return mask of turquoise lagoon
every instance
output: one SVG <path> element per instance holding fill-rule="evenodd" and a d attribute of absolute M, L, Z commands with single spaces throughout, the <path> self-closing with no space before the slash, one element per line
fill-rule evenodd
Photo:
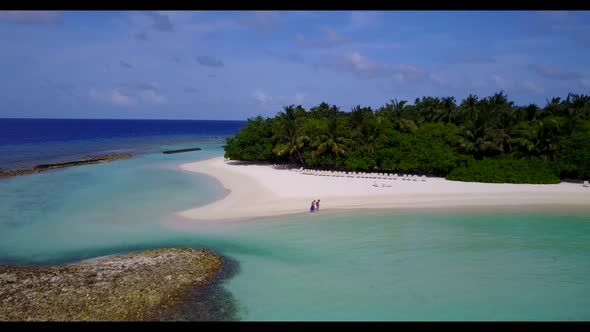
<path fill-rule="evenodd" d="M 224 190 L 215 179 L 178 170 L 180 163 L 222 155 L 222 141 L 197 141 L 204 151 L 174 155 L 147 153 L 128 160 L 72 168 L 0 180 L 0 261 L 5 264 L 43 265 L 64 263 L 98 256 L 154 247 L 189 246 L 209 248 L 236 261 L 240 265 L 235 274 L 220 284 L 240 320 L 412 320 L 590 320 L 590 214 L 558 211 L 552 212 L 437 212 L 331 211 L 208 227 L 193 226 L 183 229 L 168 226 L 176 211 L 211 202 L 224 196 Z"/>

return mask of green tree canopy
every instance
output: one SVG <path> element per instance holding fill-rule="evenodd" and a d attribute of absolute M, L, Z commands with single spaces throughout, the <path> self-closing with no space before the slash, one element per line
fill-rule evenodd
<path fill-rule="evenodd" d="M 459 102 L 453 97 L 419 97 L 411 104 L 404 100 L 393 99 L 377 109 L 358 105 L 345 113 L 339 107 L 323 102 L 307 110 L 300 105 L 287 106 L 273 118 L 254 117 L 233 137 L 228 138 L 225 147 L 225 156 L 231 159 L 282 162 L 327 169 L 429 173 L 465 181 L 553 183 L 560 178 L 590 179 L 590 96 L 570 94 L 565 98 L 551 98 L 543 108 L 533 104 L 518 107 L 501 91 L 491 96 L 481 98 L 471 94 Z"/>

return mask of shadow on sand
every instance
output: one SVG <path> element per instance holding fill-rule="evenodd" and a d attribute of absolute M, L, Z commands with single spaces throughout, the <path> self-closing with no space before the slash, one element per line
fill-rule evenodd
<path fill-rule="evenodd" d="M 294 164 L 271 164 L 270 162 L 264 161 L 251 161 L 231 160 L 225 160 L 225 163 L 229 165 L 242 166 L 254 165 L 271 166 L 276 169 L 300 169 L 302 165 Z"/>

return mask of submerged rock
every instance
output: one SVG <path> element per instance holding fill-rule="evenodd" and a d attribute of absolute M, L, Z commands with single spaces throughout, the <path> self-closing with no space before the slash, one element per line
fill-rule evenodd
<path fill-rule="evenodd" d="M 185 148 L 187 149 L 169 150 L 161 152 L 164 154 L 184 153 L 185 152 L 198 151 L 203 150 L 200 148 Z"/>
<path fill-rule="evenodd" d="M 63 168 L 75 166 L 108 162 L 115 160 L 121 159 L 125 159 L 133 157 L 133 155 L 129 153 L 122 154 L 118 154 L 108 155 L 101 156 L 89 157 L 85 159 L 70 161 L 61 163 L 45 164 L 38 165 L 34 167 L 26 169 L 4 171 L 0 171 L 0 178 L 10 177 L 15 176 L 36 173 L 52 169 Z"/>
<path fill-rule="evenodd" d="M 222 259 L 209 251 L 187 248 L 173 249 L 157 249 L 101 258 L 63 266 L 41 267 L 0 266 L 0 321 L 126 321 L 155 320 L 178 307 L 189 293 L 207 285 L 221 269 Z"/>

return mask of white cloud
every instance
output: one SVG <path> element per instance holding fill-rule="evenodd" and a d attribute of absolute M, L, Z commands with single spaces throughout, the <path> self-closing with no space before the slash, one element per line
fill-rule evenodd
<path fill-rule="evenodd" d="M 349 28 L 353 30 L 360 29 L 374 24 L 378 21 L 380 14 L 379 12 L 365 11 L 352 11 L 350 17 Z"/>
<path fill-rule="evenodd" d="M 305 98 L 306 94 L 299 92 L 297 92 L 294 99 L 297 104 L 302 104 Z"/>
<path fill-rule="evenodd" d="M 150 104 L 162 104 L 167 102 L 167 98 L 166 97 L 155 90 L 145 90 L 141 92 L 140 91 L 139 95 L 142 100 L 143 101 Z"/>
<path fill-rule="evenodd" d="M 370 78 L 383 75 L 385 67 L 384 65 L 376 61 L 374 61 L 356 52 L 352 52 L 340 57 L 333 57 L 328 60 L 327 64 L 333 68 L 354 73 L 361 78 Z"/>
<path fill-rule="evenodd" d="M 507 89 L 510 87 L 510 83 L 504 78 L 501 76 L 497 74 L 492 74 L 491 77 L 491 81 L 498 87 L 502 89 Z"/>
<path fill-rule="evenodd" d="M 430 74 L 429 75 L 429 79 L 434 83 L 440 87 L 450 87 L 451 84 L 450 83 L 448 79 L 445 75 L 437 73 L 432 73 Z"/>
<path fill-rule="evenodd" d="M 538 75 L 544 78 L 555 80 L 573 80 L 580 79 L 581 75 L 574 71 L 570 71 L 563 68 L 559 68 L 549 65 L 536 65 L 535 64 L 527 66 Z"/>
<path fill-rule="evenodd" d="M 526 81 L 523 83 L 523 87 L 528 90 L 537 94 L 542 94 L 544 93 L 544 89 L 531 81 Z"/>
<path fill-rule="evenodd" d="M 346 72 L 351 72 L 361 79 L 384 78 L 389 78 L 394 79 L 403 84 L 420 81 L 431 78 L 428 74 L 413 65 L 407 64 L 388 64 L 377 61 L 364 56 L 357 52 L 352 52 L 339 57 L 334 57 L 328 58 L 324 65 L 334 69 Z M 437 77 L 439 82 L 441 77 Z"/>
<path fill-rule="evenodd" d="M 510 80 L 499 74 L 493 74 L 486 80 L 476 79 L 471 82 L 471 88 L 485 88 L 489 89 L 491 88 L 495 89 L 498 88 L 506 92 L 523 93 L 533 93 L 537 95 L 541 95 L 545 93 L 545 89 L 541 86 L 531 80 L 518 81 L 514 81 Z"/>
<path fill-rule="evenodd" d="M 373 49 L 384 50 L 400 49 L 403 46 L 399 43 L 391 42 L 356 42 L 350 44 L 350 47 L 359 48 Z"/>
<path fill-rule="evenodd" d="M 290 96 L 279 95 L 274 97 L 265 92 L 261 89 L 257 89 L 252 95 L 255 100 L 262 106 L 274 106 L 280 104 L 297 104 L 299 105 L 304 103 L 307 94 L 301 92 L 296 92 L 294 95 Z"/>
<path fill-rule="evenodd" d="M 118 90 L 114 89 L 102 91 L 92 88 L 89 93 L 90 97 L 95 100 L 105 103 L 111 104 L 117 106 L 133 106 L 137 104 L 137 101 L 131 96 L 124 94 Z"/>
<path fill-rule="evenodd" d="M 260 89 L 258 89 L 253 93 L 253 97 L 261 104 L 265 104 L 269 103 L 272 99 L 273 98 Z"/>
<path fill-rule="evenodd" d="M 400 81 L 400 83 L 406 83 L 418 81 L 422 80 L 426 78 L 431 78 L 431 76 L 427 74 L 413 65 L 405 64 L 400 64 L 396 65 L 386 65 L 387 70 L 396 74 L 394 74 Z"/>
<path fill-rule="evenodd" d="M 311 39 L 307 38 L 301 34 L 296 35 L 296 42 L 300 47 L 315 48 L 327 48 L 339 45 L 346 42 L 345 38 L 332 29 L 326 27 L 322 29 L 324 32 L 324 36 L 320 38 L 316 39 Z"/>
<path fill-rule="evenodd" d="M 455 64 L 468 65 L 472 65 L 491 64 L 496 62 L 496 59 L 494 57 L 484 56 L 476 56 L 467 55 L 459 57 L 453 58 L 448 63 Z"/>
<path fill-rule="evenodd" d="M 95 100 L 101 102 L 117 106 L 121 106 L 128 107 L 140 104 L 145 104 L 152 105 L 163 104 L 167 102 L 167 97 L 161 94 L 158 90 L 152 89 L 137 89 L 133 92 L 130 92 L 119 89 L 114 89 L 100 90 L 92 88 L 89 93 L 90 97 Z"/>
<path fill-rule="evenodd" d="M 235 20 L 227 19 L 211 18 L 208 13 L 192 11 L 154 11 L 147 15 L 140 12 L 132 12 L 127 18 L 128 22 L 132 27 L 132 35 L 141 40 L 152 39 L 154 32 L 166 33 L 167 32 L 174 32 L 174 34 L 159 35 L 159 43 L 173 41 L 177 42 L 177 38 L 185 38 L 192 41 L 196 35 L 205 35 L 226 30 L 234 30 L 240 28 L 239 23 Z"/>

